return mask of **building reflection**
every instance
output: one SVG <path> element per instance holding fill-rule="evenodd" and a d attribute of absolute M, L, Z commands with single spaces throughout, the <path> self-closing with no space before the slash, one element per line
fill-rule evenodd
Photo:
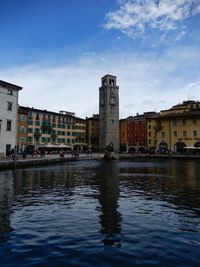
<path fill-rule="evenodd" d="M 12 209 L 12 203 L 14 195 L 13 188 L 13 173 L 11 172 L 6 173 L 5 171 L 5 173 L 1 175 L 0 184 L 0 243 L 6 241 L 7 241 L 8 236 L 9 234 L 13 229 L 10 224 L 10 216 Z"/>
<path fill-rule="evenodd" d="M 99 217 L 101 226 L 101 233 L 103 234 L 103 238 L 102 242 L 103 242 L 105 246 L 110 246 L 121 247 L 120 235 L 121 237 L 121 224 L 122 218 L 120 213 L 118 210 L 120 205 L 118 204 L 120 192 L 119 186 L 119 182 L 118 169 L 115 162 L 103 162 L 99 167 L 96 177 L 98 181 L 99 191 L 99 195 L 98 200 L 101 207 L 97 207 L 100 213 Z"/>
<path fill-rule="evenodd" d="M 47 168 L 21 169 L 16 170 L 1 172 L 0 175 L 0 242 L 6 242 L 9 237 L 9 233 L 14 230 L 11 224 L 11 215 L 15 207 L 23 207 L 32 205 L 34 203 L 30 203 L 30 200 L 33 195 L 38 199 L 38 204 L 40 200 L 41 201 L 48 205 L 50 201 L 54 202 L 54 199 L 41 198 L 47 194 L 54 192 L 57 194 L 62 194 L 63 202 L 67 205 L 72 205 L 73 203 L 69 201 L 74 193 L 73 190 L 76 185 L 76 183 L 72 176 L 72 168 L 65 168 L 60 172 L 53 167 L 46 169 Z"/>
<path fill-rule="evenodd" d="M 144 166 L 139 166 L 141 163 L 133 162 L 127 166 L 125 165 L 120 167 L 120 177 L 122 185 L 127 188 L 127 193 L 137 191 L 141 194 L 148 199 L 165 201 L 173 204 L 176 209 L 193 209 L 194 214 L 199 215 L 199 210 L 200 202 L 199 193 L 200 183 L 199 174 L 200 170 L 199 161 L 191 161 L 183 160 L 181 161 L 177 160 L 161 161 L 151 160 L 153 161 L 144 162 Z"/>

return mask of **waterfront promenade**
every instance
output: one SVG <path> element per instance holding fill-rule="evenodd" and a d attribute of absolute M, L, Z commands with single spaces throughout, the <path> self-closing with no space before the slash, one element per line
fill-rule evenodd
<path fill-rule="evenodd" d="M 17 160 L 14 160 L 10 157 L 8 157 L 0 158 L 0 170 L 5 169 L 20 168 L 32 166 L 43 165 L 57 163 L 67 162 L 81 160 L 99 160 L 103 158 L 104 154 L 102 153 L 92 153 L 92 155 L 88 155 L 87 153 L 80 153 L 79 156 L 73 156 L 70 154 L 65 154 L 64 157 L 60 157 L 60 154 L 47 154 L 43 157 L 39 155 L 32 157 L 31 155 L 27 155 L 25 160 L 22 157 L 22 155 L 17 155 Z M 140 159 L 146 159 L 151 158 L 156 159 L 183 159 L 200 160 L 200 155 L 191 155 L 163 154 L 157 154 L 153 155 L 147 154 L 136 154 L 122 153 L 124 154 L 119 154 L 119 158 L 120 160 L 124 160 L 129 159 L 129 160 Z"/>
<path fill-rule="evenodd" d="M 1 157 L 0 160 L 0 170 L 3 169 L 18 168 L 32 166 L 39 165 L 43 165 L 47 164 L 64 162 L 73 161 L 79 160 L 100 159 L 103 157 L 103 153 L 92 153 L 92 155 L 87 155 L 86 153 L 82 153 L 78 155 L 80 156 L 73 156 L 70 154 L 65 154 L 64 157 L 60 157 L 60 154 L 46 154 L 43 158 L 39 155 L 32 157 L 31 155 L 27 155 L 25 160 L 22 157 L 22 155 L 17 155 L 17 160 L 14 160 L 10 157 Z"/>

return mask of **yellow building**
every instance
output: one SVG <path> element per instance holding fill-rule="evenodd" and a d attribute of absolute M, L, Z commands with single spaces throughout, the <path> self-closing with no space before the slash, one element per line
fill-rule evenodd
<path fill-rule="evenodd" d="M 147 130 L 146 137 L 146 145 L 148 149 L 152 148 L 156 148 L 156 119 L 158 115 L 158 113 L 154 112 L 145 112 L 144 115 L 146 115 L 146 132 Z"/>
<path fill-rule="evenodd" d="M 200 102 L 192 101 L 184 101 L 183 103 L 175 106 L 168 110 L 162 111 L 161 110 L 160 115 L 155 118 L 156 122 L 155 131 L 156 129 L 156 146 L 157 150 L 165 152 L 168 150 L 173 152 L 177 152 L 179 153 L 183 152 L 183 147 L 194 146 L 200 146 Z"/>
<path fill-rule="evenodd" d="M 88 118 L 86 118 L 86 137 L 88 148 L 92 148 L 92 150 L 97 151 L 99 148 L 99 115 L 97 114 L 93 114 L 93 116 Z"/>

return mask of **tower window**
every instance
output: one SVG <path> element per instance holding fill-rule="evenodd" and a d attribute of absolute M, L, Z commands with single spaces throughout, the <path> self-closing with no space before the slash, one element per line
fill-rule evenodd
<path fill-rule="evenodd" d="M 6 126 L 7 131 L 11 131 L 11 121 L 9 120 L 7 120 L 7 128 Z"/>

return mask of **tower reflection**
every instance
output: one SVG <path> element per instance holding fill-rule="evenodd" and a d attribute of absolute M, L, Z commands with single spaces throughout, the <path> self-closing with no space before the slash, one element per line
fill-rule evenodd
<path fill-rule="evenodd" d="M 97 177 L 99 185 L 99 198 L 98 198 L 100 206 L 98 209 L 100 212 L 99 219 L 100 217 L 101 231 L 102 235 L 103 233 L 103 238 L 102 242 L 103 242 L 105 246 L 111 246 L 120 247 L 121 245 L 120 241 L 121 235 L 121 224 L 122 218 L 120 212 L 118 211 L 119 205 L 118 203 L 119 199 L 120 190 L 119 189 L 119 182 L 118 169 L 115 162 L 103 162 L 101 166 L 98 169 Z"/>

